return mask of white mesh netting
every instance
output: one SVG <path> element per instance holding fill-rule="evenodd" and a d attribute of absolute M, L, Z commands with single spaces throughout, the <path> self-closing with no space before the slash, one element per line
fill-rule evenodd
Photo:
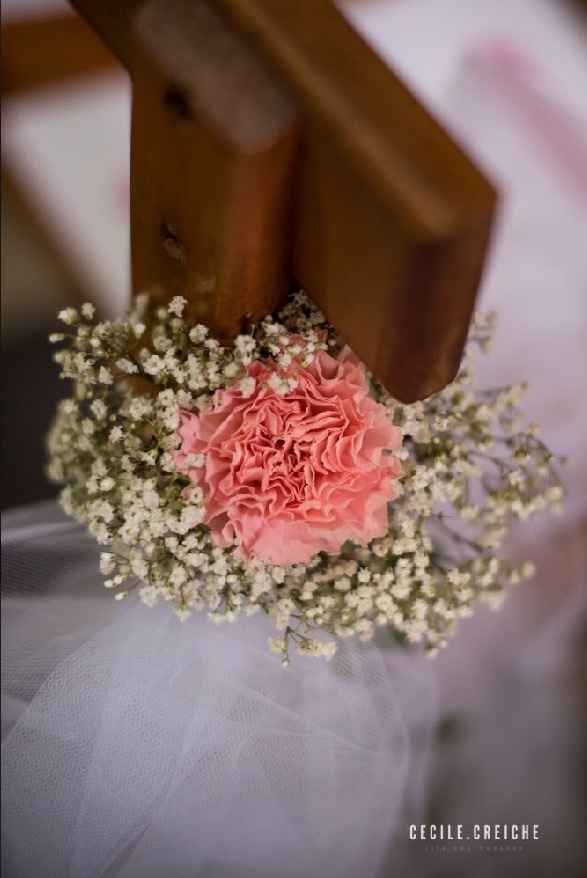
<path fill-rule="evenodd" d="M 332 663 L 300 657 L 286 670 L 265 646 L 270 624 L 260 617 L 218 628 L 204 618 L 193 618 L 183 625 L 164 608 L 149 610 L 133 599 L 119 606 L 101 589 L 96 545 L 49 503 L 6 517 L 3 575 L 8 589 L 4 603 L 4 828 L 6 867 L 9 876 L 60 878 L 192 876 L 367 876 L 380 874 L 400 816 L 414 808 L 436 712 L 432 664 L 394 649 L 345 641 Z"/>

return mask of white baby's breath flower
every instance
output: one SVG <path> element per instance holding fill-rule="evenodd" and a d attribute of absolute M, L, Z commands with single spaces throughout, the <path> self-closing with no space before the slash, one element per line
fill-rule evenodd
<path fill-rule="evenodd" d="M 351 580 L 347 577 L 342 577 L 334 581 L 334 588 L 339 591 L 345 592 L 350 590 L 351 586 Z"/>
<path fill-rule="evenodd" d="M 116 367 L 121 371 L 128 374 L 135 374 L 139 372 L 138 368 L 130 359 L 126 358 L 121 358 L 116 361 Z"/>
<path fill-rule="evenodd" d="M 157 376 L 163 370 L 164 362 L 160 356 L 156 354 L 152 354 L 151 356 L 147 357 L 143 364 L 143 369 L 148 375 Z"/>
<path fill-rule="evenodd" d="M 86 302 L 81 307 L 81 313 L 83 317 L 89 320 L 92 320 L 95 314 L 95 308 L 92 303 Z"/>
<path fill-rule="evenodd" d="M 268 643 L 270 651 L 274 653 L 279 655 L 285 652 L 286 648 L 286 642 L 285 638 L 269 638 Z"/>
<path fill-rule="evenodd" d="M 233 378 L 239 373 L 240 369 L 238 365 L 234 361 L 226 365 L 223 370 L 223 374 L 228 378 Z"/>
<path fill-rule="evenodd" d="M 201 344 L 206 338 L 208 334 L 208 329 L 204 325 L 198 324 L 190 330 L 189 335 L 190 340 L 195 344 Z"/>
<path fill-rule="evenodd" d="M 271 569 L 271 576 L 275 583 L 279 584 L 283 584 L 286 576 L 285 571 L 283 567 L 276 566 Z"/>
<path fill-rule="evenodd" d="M 176 471 L 176 466 L 175 461 L 173 456 L 170 452 L 166 452 L 160 457 L 159 464 L 162 470 L 169 473 Z"/>
<path fill-rule="evenodd" d="M 256 383 L 255 379 L 251 376 L 245 376 L 239 383 L 239 388 L 243 397 L 248 398 L 252 396 L 255 391 Z"/>
<path fill-rule="evenodd" d="M 169 313 L 177 316 L 181 318 L 186 305 L 188 304 L 187 299 L 181 296 L 175 296 L 168 305 L 168 309 Z"/>
<path fill-rule="evenodd" d="M 190 505 L 183 510 L 181 514 L 181 525 L 186 531 L 190 530 L 200 524 L 203 520 L 204 516 L 204 512 L 201 507 L 194 505 Z"/>
<path fill-rule="evenodd" d="M 293 382 L 294 386 L 290 387 L 290 381 L 286 378 L 281 377 L 277 372 L 273 372 L 267 381 L 267 385 L 279 395 L 284 396 L 288 394 L 296 386 L 297 382 Z"/>
<path fill-rule="evenodd" d="M 173 612 L 180 622 L 185 622 L 189 619 L 192 614 L 190 609 L 186 607 L 183 606 L 174 608 Z"/>
<path fill-rule="evenodd" d="M 152 405 L 151 400 L 145 397 L 136 397 L 132 399 L 129 408 L 129 414 L 132 420 L 138 421 L 150 416 L 153 408 Z"/>
<path fill-rule="evenodd" d="M 111 553 L 103 552 L 100 556 L 100 570 L 103 575 L 108 576 L 112 575 L 115 569 L 115 556 Z"/>
<path fill-rule="evenodd" d="M 90 408 L 93 413 L 98 420 L 102 420 L 105 419 L 108 413 L 108 409 L 106 405 L 103 400 L 99 399 L 95 399 L 91 404 Z"/>
<path fill-rule="evenodd" d="M 109 438 L 111 442 L 115 444 L 121 441 L 124 436 L 124 432 L 120 426 L 116 426 L 112 428 L 109 434 Z"/>
<path fill-rule="evenodd" d="M 63 309 L 58 313 L 58 319 L 62 322 L 68 325 L 73 325 L 79 321 L 79 315 L 76 309 L 71 307 Z"/>
<path fill-rule="evenodd" d="M 174 567 L 169 579 L 172 584 L 176 586 L 180 586 L 184 584 L 187 580 L 187 574 L 185 568 L 178 564 Z"/>

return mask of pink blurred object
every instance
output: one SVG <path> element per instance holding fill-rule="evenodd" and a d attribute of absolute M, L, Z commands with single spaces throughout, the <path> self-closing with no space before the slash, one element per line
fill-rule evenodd
<path fill-rule="evenodd" d="M 465 70 L 472 72 L 482 79 L 511 111 L 514 122 L 522 127 L 526 135 L 542 152 L 545 158 L 551 162 L 563 178 L 583 200 L 587 201 L 587 128 L 573 115 L 554 100 L 544 89 L 544 73 L 536 62 L 525 51 L 509 40 L 495 40 L 470 50 L 465 59 Z"/>

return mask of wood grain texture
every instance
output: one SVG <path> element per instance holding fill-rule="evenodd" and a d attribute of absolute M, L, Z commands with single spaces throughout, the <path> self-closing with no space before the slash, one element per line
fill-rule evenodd
<path fill-rule="evenodd" d="M 393 394 L 406 402 L 425 397 L 449 382 L 456 374 L 484 263 L 496 201 L 494 188 L 328 0 L 149 0 L 145 3 L 75 0 L 127 64 L 133 81 L 132 198 L 133 285 L 135 290 L 159 288 L 162 298 L 181 292 L 191 301 L 191 318 L 207 321 L 224 340 L 236 334 L 245 313 L 257 316 L 278 306 L 293 285 L 305 288 L 352 347 Z"/>
<path fill-rule="evenodd" d="M 299 137 L 299 120 L 288 88 L 207 0 L 148 0 L 127 19 L 119 13 L 115 24 L 116 40 L 130 72 L 133 88 L 131 150 L 131 226 L 132 282 L 134 292 L 148 291 L 163 302 L 174 295 L 184 295 L 189 301 L 187 318 L 207 323 L 221 340 L 231 339 L 241 330 L 244 320 L 257 319 L 279 307 L 289 288 L 293 209 L 293 175 Z M 102 34 L 112 25 L 107 15 L 86 0 L 78 6 L 91 9 Z"/>
<path fill-rule="evenodd" d="M 424 397 L 448 383 L 456 375 L 483 267 L 496 200 L 493 187 L 440 126 L 352 28 L 329 0 L 220 0 L 235 22 L 283 74 L 296 93 L 304 118 L 304 134 L 299 181 L 293 267 L 295 278 L 324 309 L 329 319 L 389 390 L 405 402 Z"/>
<path fill-rule="evenodd" d="M 77 76 L 104 71 L 116 67 L 116 59 L 83 19 L 74 15 L 57 15 L 49 18 L 34 17 L 8 22 L 2 25 L 2 44 L 1 75 L 3 95 L 12 95 L 58 83 Z"/>
<path fill-rule="evenodd" d="M 124 66 L 129 67 L 133 49 L 133 36 L 132 31 L 134 18 L 144 4 L 144 0 L 70 0 L 71 4 L 90 25 L 98 35 Z"/>

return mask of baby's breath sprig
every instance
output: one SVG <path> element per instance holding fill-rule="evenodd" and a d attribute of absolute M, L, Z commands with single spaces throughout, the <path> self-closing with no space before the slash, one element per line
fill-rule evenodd
<path fill-rule="evenodd" d="M 106 587 L 121 601 L 136 589 L 147 607 L 167 601 L 182 622 L 194 611 L 205 611 L 216 624 L 263 611 L 272 619 L 279 633 L 268 645 L 287 665 L 293 647 L 299 654 L 332 657 L 339 637 L 355 636 L 368 641 L 378 628 L 391 628 L 397 641 L 423 644 L 430 655 L 445 645 L 459 619 L 468 617 L 479 600 L 496 609 L 502 604 L 507 589 L 533 574 L 531 561 L 515 566 L 499 552 L 514 523 L 548 509 L 559 510 L 564 494 L 560 470 L 561 462 L 540 439 L 535 425 L 526 425 L 520 407 L 526 388 L 522 383 L 481 390 L 474 385 L 475 351 L 489 349 L 495 316 L 477 318 L 471 330 L 465 361 L 456 381 L 425 401 L 402 406 L 370 375 L 372 393 L 403 433 L 401 494 L 390 506 L 388 533 L 365 546 L 347 542 L 338 555 L 317 554 L 308 564 L 278 566 L 242 559 L 234 549 L 216 546 L 205 523 L 204 492 L 175 468 L 180 410 L 198 412 L 210 407 L 215 392 L 236 383 L 245 399 L 256 390 L 247 367 L 259 360 L 268 368 L 268 386 L 286 397 L 295 387 L 293 364 L 306 368 L 321 349 L 336 355 L 342 347 L 334 329 L 303 293 L 296 293 L 280 313 L 251 326 L 230 345 L 221 345 L 204 325 L 190 326 L 184 321 L 185 299 L 176 296 L 167 307 L 152 307 L 147 296 L 138 296 L 126 321 L 97 322 L 91 304 L 60 312 L 65 331 L 51 335 L 62 377 L 73 380 L 73 395 L 60 403 L 48 439 L 50 479 L 62 485 L 61 502 L 68 513 L 84 524 L 104 548 L 100 564 Z M 204 456 L 194 454 L 189 466 L 205 466 Z"/>

